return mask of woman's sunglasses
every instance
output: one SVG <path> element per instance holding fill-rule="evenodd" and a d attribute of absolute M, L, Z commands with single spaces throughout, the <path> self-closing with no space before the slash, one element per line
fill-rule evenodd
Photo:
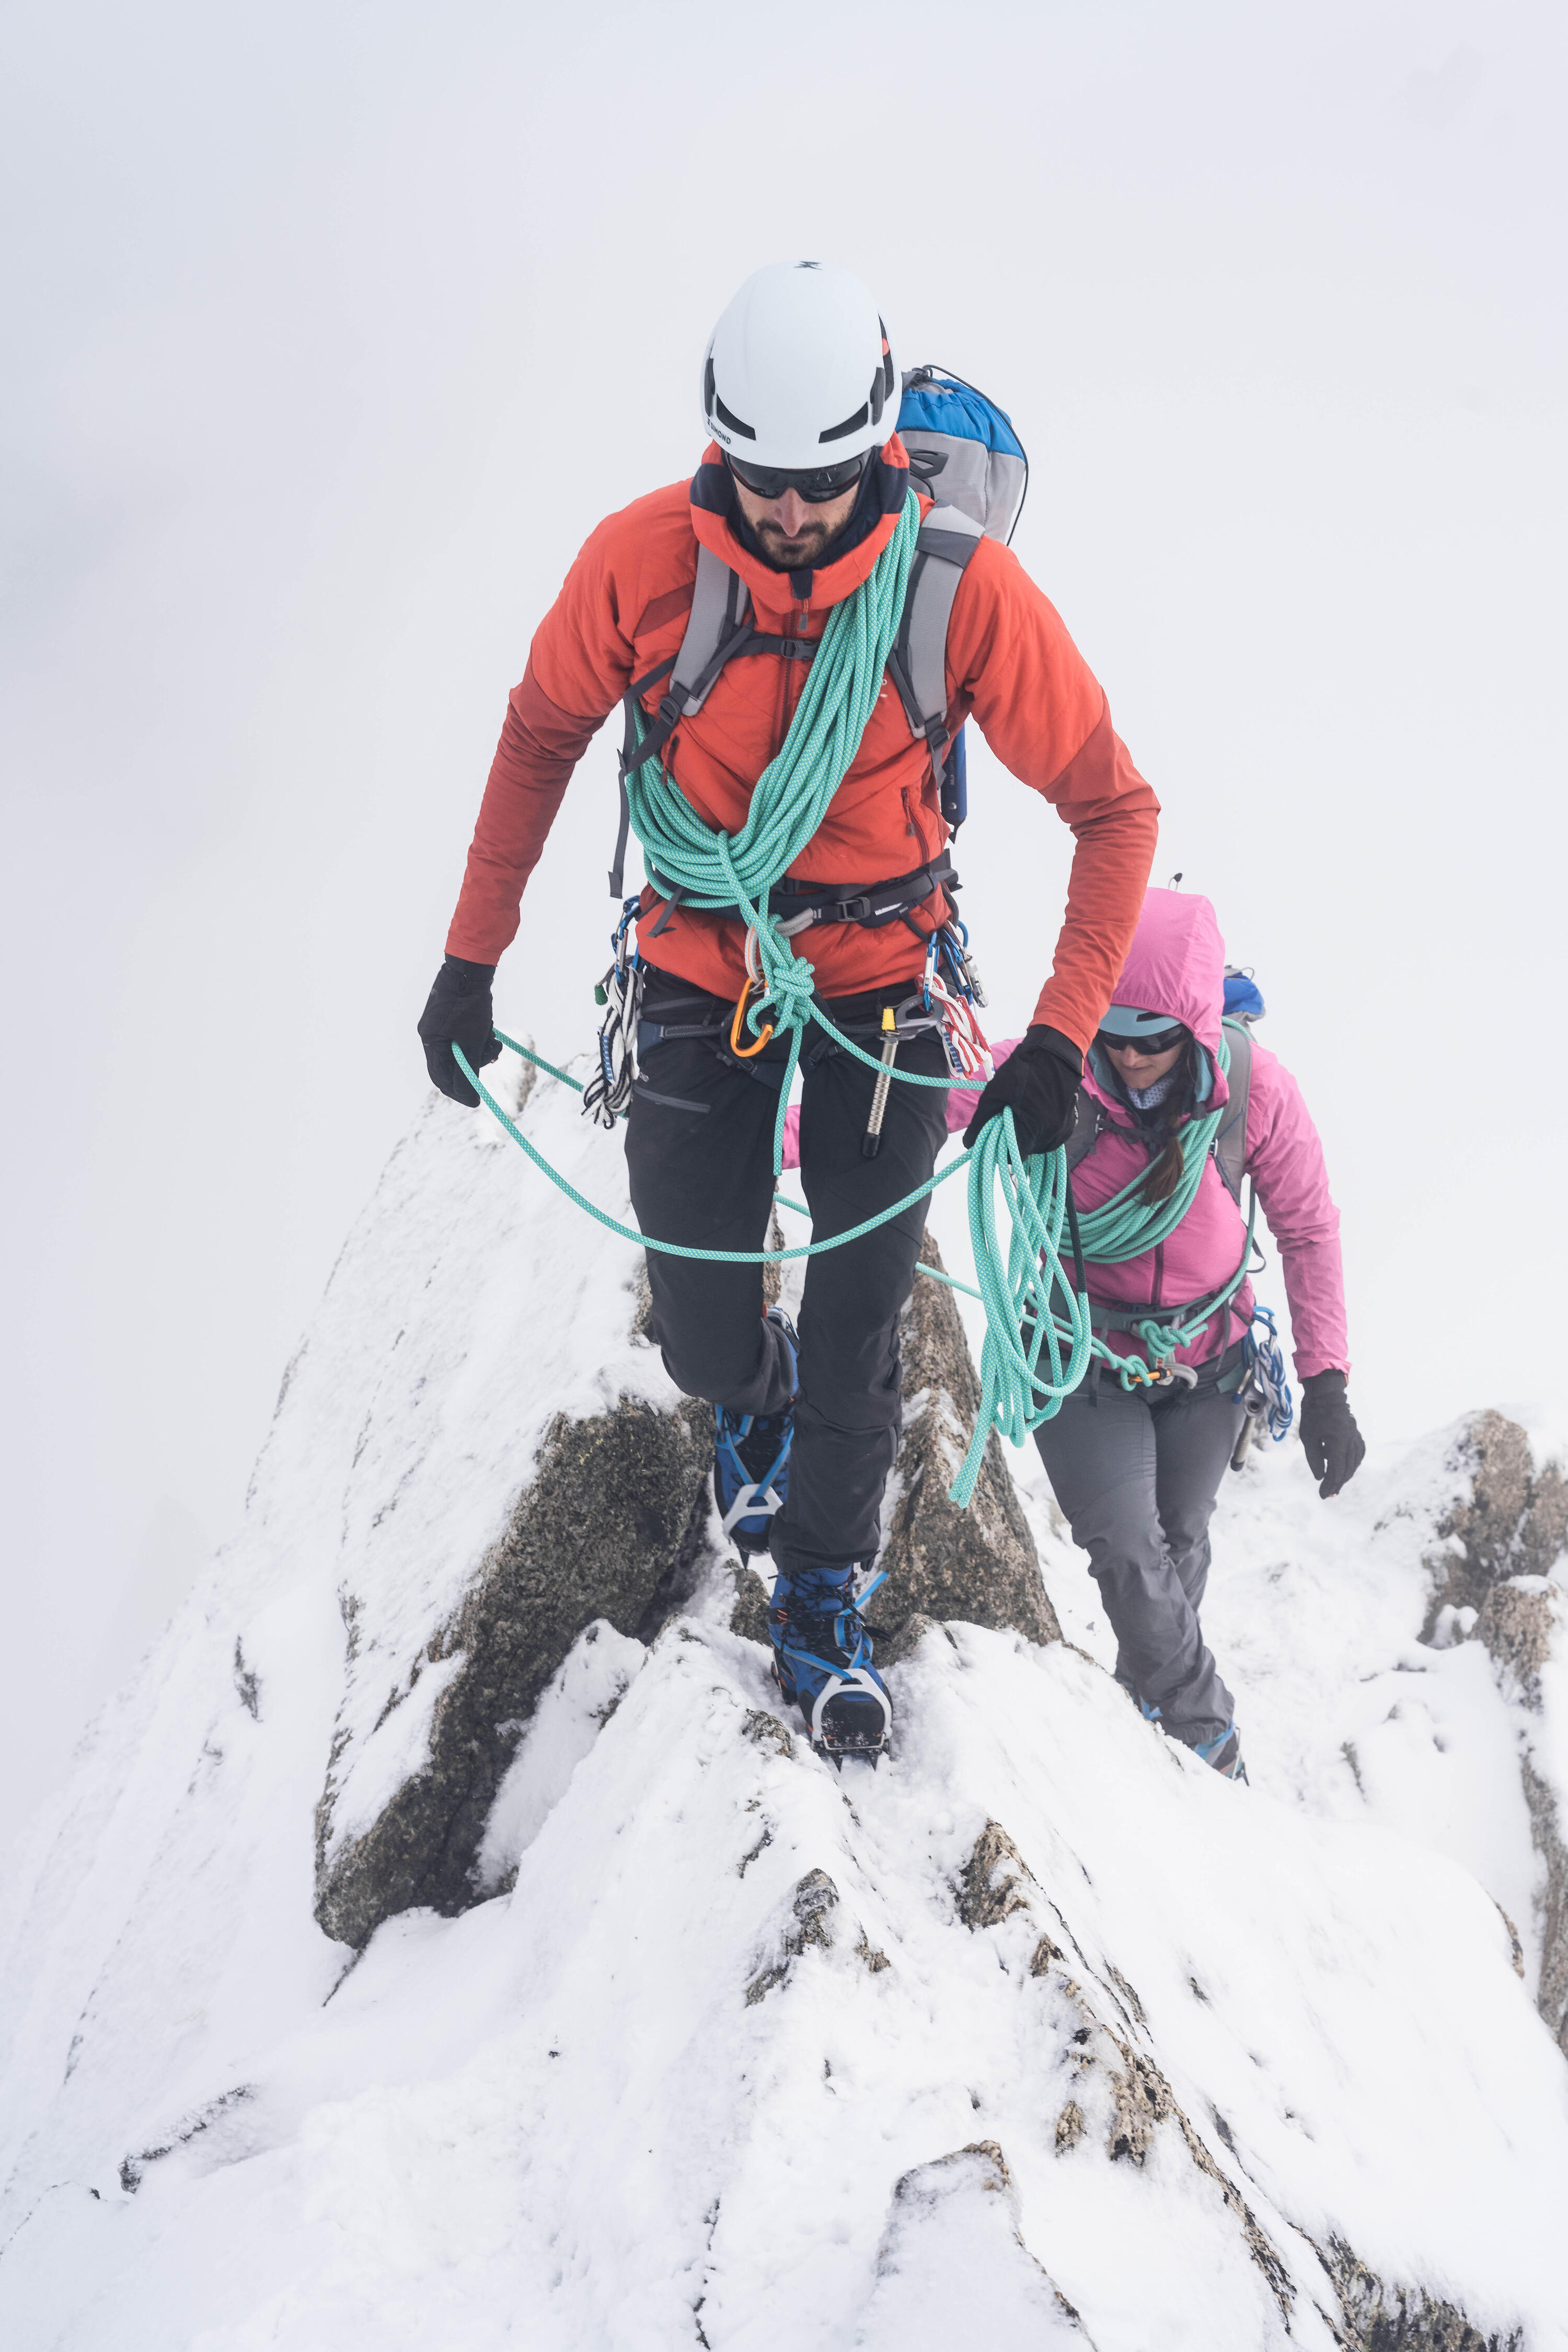
<path fill-rule="evenodd" d="M 770 500 L 781 499 L 792 488 L 806 504 L 823 504 L 837 498 L 859 481 L 868 459 L 864 455 L 836 466 L 796 471 L 754 466 L 726 455 L 725 461 L 735 478 L 754 494 Z"/>
<path fill-rule="evenodd" d="M 1112 1055 L 1133 1054 L 1142 1057 L 1158 1055 L 1184 1043 L 1188 1034 L 1184 1027 L 1178 1026 L 1136 1037 L 1104 1032 L 1100 1033 L 1099 1044 Z"/>

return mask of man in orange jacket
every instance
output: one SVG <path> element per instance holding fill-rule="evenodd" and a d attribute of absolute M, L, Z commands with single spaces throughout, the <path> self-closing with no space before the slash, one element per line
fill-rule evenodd
<path fill-rule="evenodd" d="M 716 327 L 703 370 L 708 448 L 693 479 L 654 491 L 598 525 L 533 639 L 485 791 L 444 962 L 419 1024 L 432 1080 L 457 1102 L 479 1102 L 451 1055 L 457 1043 L 475 1067 L 494 1058 L 490 982 L 574 767 L 606 715 L 636 686 L 647 726 L 691 614 L 700 546 L 718 556 L 749 594 L 754 638 L 662 742 L 665 772 L 710 826 L 740 832 L 755 782 L 783 744 L 829 613 L 866 582 L 893 533 L 911 485 L 896 430 L 898 375 L 881 319 L 858 280 L 825 264 L 778 264 L 748 279 Z M 778 1681 L 827 1752 L 880 1748 L 891 1714 L 856 1603 L 858 1577 L 877 1550 L 879 1505 L 900 1426 L 898 1328 L 925 1221 L 921 1204 L 808 1266 L 798 1335 L 779 1309 L 762 1313 L 761 1268 L 648 1255 L 654 1330 L 675 1383 L 714 1402 L 719 1421 L 715 1486 L 726 1527 L 744 1550 L 771 1549 L 777 1572 L 770 1617 Z M 1082 1063 L 1131 942 L 1152 858 L 1159 805 L 1113 731 L 1105 698 L 1053 608 L 1003 544 L 983 538 L 959 580 L 945 641 L 949 735 L 971 714 L 1001 761 L 1055 806 L 1076 837 L 1065 918 L 1028 1034 L 981 1096 L 966 1140 L 1007 1106 L 1026 1152 L 1051 1150 L 1070 1131 Z M 658 1239 L 713 1249 L 762 1249 L 773 1198 L 772 1139 L 785 1041 L 742 1057 L 730 1043 L 735 1003 L 746 986 L 744 920 L 674 903 L 649 882 L 641 894 L 637 948 L 646 969 L 626 1150 L 641 1230 Z M 884 1015 L 919 987 L 928 936 L 948 919 L 944 825 L 931 751 L 886 680 L 826 816 L 772 900 L 808 913 L 817 995 L 838 1027 L 874 1050 Z M 874 1158 L 863 1151 L 875 1076 L 814 1030 L 802 1056 L 801 1176 L 819 1241 L 861 1223 L 928 1180 L 945 1133 L 941 1089 L 893 1085 Z M 942 1036 L 928 1030 L 900 1053 L 899 1066 L 932 1077 L 950 1070 Z"/>

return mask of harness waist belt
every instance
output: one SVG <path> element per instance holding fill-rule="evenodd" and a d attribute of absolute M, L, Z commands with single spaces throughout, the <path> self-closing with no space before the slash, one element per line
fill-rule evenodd
<path fill-rule="evenodd" d="M 1247 1376 L 1246 1340 L 1235 1341 L 1221 1353 L 1185 1369 L 1192 1385 L 1205 1391 L 1213 1390 L 1223 1395 L 1234 1395 L 1241 1387 Z M 1112 1385 L 1120 1376 L 1110 1365 L 1102 1362 L 1091 1365 L 1089 1381 Z"/>
<path fill-rule="evenodd" d="M 1131 1333 L 1138 1324 L 1148 1322 L 1162 1325 L 1178 1324 L 1189 1318 L 1205 1306 L 1203 1298 L 1173 1306 L 1156 1306 L 1125 1302 L 1110 1303 L 1089 1297 L 1091 1328 L 1095 1330 L 1120 1330 Z M 1209 1308 L 1211 1314 L 1219 1311 L 1217 1303 Z M 1233 1303 L 1227 1299 L 1226 1308 Z"/>
<path fill-rule="evenodd" d="M 961 887 L 949 853 L 944 849 L 928 864 L 904 875 L 868 886 L 815 885 L 792 882 L 787 877 L 772 887 L 769 909 L 784 916 L 781 929 L 786 938 L 821 923 L 850 923 L 875 929 L 903 918 L 942 887 L 952 892 Z M 667 900 L 676 896 L 675 886 L 665 881 L 649 864 L 647 873 L 650 886 Z M 701 910 L 725 919 L 746 920 L 743 910 L 735 905 Z"/>
<path fill-rule="evenodd" d="M 845 1019 L 835 1023 L 844 1034 L 851 1038 L 882 1043 L 889 1034 L 903 1041 L 942 1030 L 943 1024 L 940 1013 L 911 1010 L 921 1003 L 918 992 L 897 1007 L 894 1030 L 889 1033 L 880 1021 Z M 734 1017 L 734 1007 L 724 1004 L 715 1018 L 699 1022 L 671 1024 L 643 1017 L 637 1024 L 637 1053 L 639 1061 L 661 1043 L 673 1040 L 719 1037 L 730 1029 Z M 829 1045 L 828 1052 L 838 1050 Z"/>

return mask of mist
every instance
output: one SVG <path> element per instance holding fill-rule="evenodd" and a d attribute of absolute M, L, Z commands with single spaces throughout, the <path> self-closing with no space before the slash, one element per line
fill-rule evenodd
<path fill-rule="evenodd" d="M 15 1827 L 237 1516 L 283 1370 L 349 1226 L 428 1083 L 412 1027 L 437 967 L 506 695 L 574 552 L 602 515 L 696 466 L 703 340 L 735 284 L 763 260 L 808 254 L 846 262 L 876 289 L 904 364 L 931 359 L 982 384 L 1011 415 L 1033 462 L 1016 550 L 1081 645 L 1164 812 L 1155 877 L 1209 895 L 1323 1133 L 1344 1225 L 1356 1411 L 1374 1444 L 1472 1408 L 1560 1397 L 1563 1114 L 1553 1040 L 1564 824 L 1563 18 L 1542 5 L 846 5 L 753 9 L 277 6 L 16 7 L 4 43 L 4 941 L 9 1056 L 4 1518 L 16 1711 L 0 1727 L 0 1834 Z M 587 1043 L 606 944 L 615 757 L 606 730 L 577 773 L 498 978 L 498 1018 L 557 1057 Z M 1056 816 L 975 745 L 960 864 L 996 1035 L 1022 1028 L 1051 956 L 1072 844 Z"/>

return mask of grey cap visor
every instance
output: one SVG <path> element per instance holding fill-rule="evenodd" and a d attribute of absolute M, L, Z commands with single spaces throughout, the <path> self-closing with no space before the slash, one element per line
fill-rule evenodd
<path fill-rule="evenodd" d="M 1168 1013 L 1127 1005 L 1112 1004 L 1107 1010 L 1100 1024 L 1100 1034 L 1131 1043 L 1166 1036 L 1175 1031 L 1184 1038 L 1190 1034 L 1183 1024 Z"/>

